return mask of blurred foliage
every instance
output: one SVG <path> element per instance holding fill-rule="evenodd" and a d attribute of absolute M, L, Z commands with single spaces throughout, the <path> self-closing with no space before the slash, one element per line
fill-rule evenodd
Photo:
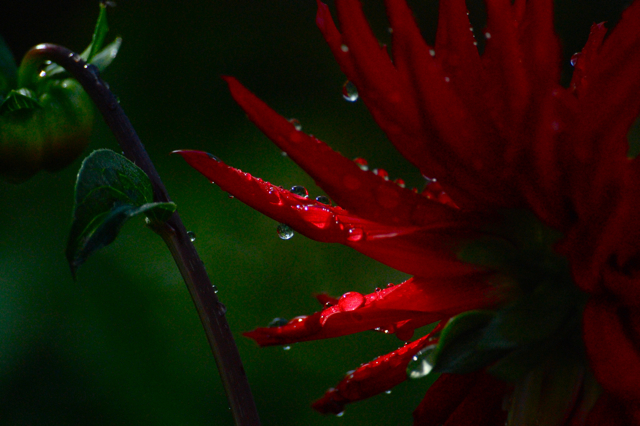
<path fill-rule="evenodd" d="M 343 77 L 315 26 L 315 1 L 291 0 L 272 2 L 231 1 L 139 2 L 122 0 L 109 16 L 111 30 L 125 39 L 118 58 L 104 75 L 141 136 L 189 230 L 196 233 L 196 245 L 226 305 L 264 425 L 399 425 L 411 423 L 411 413 L 428 386 L 425 380 L 404 383 L 388 394 L 350 406 L 342 418 L 323 418 L 308 406 L 347 371 L 402 344 L 394 337 L 370 332 L 329 341 L 296 344 L 288 352 L 280 348 L 259 349 L 239 333 L 268 323 L 272 318 L 310 313 L 320 308 L 311 294 L 324 291 L 337 296 L 349 290 L 368 292 L 389 282 L 398 283 L 407 277 L 340 246 L 323 245 L 298 236 L 283 242 L 276 237 L 276 223 L 229 198 L 176 157 L 167 154 L 174 149 L 201 149 L 211 152 L 228 163 L 282 186 L 305 185 L 313 196 L 321 194 L 311 180 L 251 125 L 230 97 L 219 75 L 232 74 L 286 117 L 299 118 L 305 131 L 315 134 L 349 157 L 364 156 L 373 167 L 383 167 L 412 186 L 422 185 L 419 173 L 395 152 L 359 101 L 353 104 L 341 100 Z M 81 159 L 59 174 L 42 173 L 19 187 L 0 182 L 3 205 L 0 221 L 0 425 L 232 425 L 232 421 L 211 354 L 189 296 L 162 241 L 135 219 L 126 225 L 117 241 L 88 260 L 74 283 L 64 255 L 73 201 L 73 185 Z M 94 1 L 27 0 L 0 5 L 0 30 L 18 59 L 31 45 L 51 41 L 81 51 L 98 13 Z M 615 20 L 624 2 L 597 0 L 558 0 L 558 28 L 564 40 L 565 65 L 570 54 L 582 48 L 592 21 Z M 427 38 L 432 37 L 437 2 L 430 0 L 411 2 Z M 380 41 L 390 43 L 382 1 L 367 1 L 365 6 Z M 98 120 L 90 148 L 118 148 L 102 121 Z M 468 7 L 479 11 L 477 0 Z"/>

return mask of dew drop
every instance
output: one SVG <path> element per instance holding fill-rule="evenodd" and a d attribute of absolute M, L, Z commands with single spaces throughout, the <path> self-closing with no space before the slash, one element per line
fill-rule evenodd
<path fill-rule="evenodd" d="M 306 188 L 302 186 L 298 185 L 294 186 L 290 189 L 290 192 L 294 194 L 304 198 L 308 198 L 308 192 Z"/>
<path fill-rule="evenodd" d="M 435 57 L 436 53 L 434 49 L 429 49 L 429 54 L 433 57 Z"/>
<path fill-rule="evenodd" d="M 364 237 L 364 231 L 360 228 L 350 228 L 348 232 L 349 234 L 347 238 L 347 240 L 355 242 L 362 240 Z"/>
<path fill-rule="evenodd" d="M 288 156 L 287 152 L 283 151 L 282 150 L 281 155 L 284 157 Z"/>
<path fill-rule="evenodd" d="M 575 66 L 577 63 L 581 55 L 581 52 L 576 52 L 578 53 L 573 54 L 570 60 L 570 62 L 571 66 Z"/>
<path fill-rule="evenodd" d="M 431 345 L 417 353 L 412 359 L 409 363 L 407 367 L 407 376 L 411 379 L 418 379 L 427 376 L 431 371 L 433 367 L 433 358 L 435 354 L 436 345 Z"/>
<path fill-rule="evenodd" d="M 366 298 L 361 294 L 357 292 L 348 292 L 341 296 L 338 302 L 338 307 L 344 311 L 353 311 L 359 308 L 365 304 Z"/>
<path fill-rule="evenodd" d="M 334 416 L 338 417 L 342 417 L 344 415 L 344 411 L 342 411 L 338 413 Z"/>
<path fill-rule="evenodd" d="M 285 351 L 289 351 L 291 348 L 291 346 L 284 346 L 283 349 Z"/>
<path fill-rule="evenodd" d="M 292 118 L 288 120 L 294 127 L 296 129 L 294 130 L 301 131 L 302 127 L 302 126 L 299 120 L 295 118 Z"/>
<path fill-rule="evenodd" d="M 387 394 L 387 395 L 392 393 L 392 390 L 388 389 L 390 390 L 387 390 L 383 393 Z"/>
<path fill-rule="evenodd" d="M 446 76 L 444 79 L 445 82 L 449 83 L 450 81 L 450 77 Z"/>
<path fill-rule="evenodd" d="M 280 239 L 285 240 L 291 239 L 294 235 L 294 230 L 287 225 L 282 223 L 278 225 L 277 229 L 277 233 Z"/>
<path fill-rule="evenodd" d="M 343 84 L 342 90 L 342 94 L 344 99 L 350 102 L 354 102 L 357 101 L 359 96 L 358 91 L 355 85 L 355 84 L 348 80 Z"/>
<path fill-rule="evenodd" d="M 188 230 L 187 235 L 192 243 L 193 242 L 196 240 L 196 236 L 195 232 L 191 231 L 189 231 Z"/>
<path fill-rule="evenodd" d="M 321 203 L 327 205 L 331 206 L 331 202 L 329 198 L 321 195 L 322 196 L 317 196 L 315 199 L 316 201 Z"/>
<path fill-rule="evenodd" d="M 342 44 L 340 48 L 342 52 L 346 52 L 345 53 L 349 51 L 349 47 L 347 45 L 343 44 Z"/>
<path fill-rule="evenodd" d="M 219 290 L 216 285 L 212 285 L 213 290 L 215 294 L 217 294 Z"/>
<path fill-rule="evenodd" d="M 228 198 L 230 199 L 234 199 L 236 197 L 234 195 L 230 194 L 228 194 Z"/>
<path fill-rule="evenodd" d="M 217 312 L 219 316 L 221 316 L 225 315 L 227 310 L 226 306 L 222 303 L 219 302 L 218 305 L 218 312 Z"/>
<path fill-rule="evenodd" d="M 382 177 L 383 179 L 388 181 L 389 179 L 388 173 L 386 170 L 378 168 L 379 169 L 374 169 L 373 172 L 375 174 L 378 176 Z"/>
<path fill-rule="evenodd" d="M 485 32 L 484 35 L 487 40 L 491 39 L 492 36 L 490 32 Z"/>
<path fill-rule="evenodd" d="M 275 317 L 268 325 L 268 327 L 278 327 L 286 325 L 288 322 L 289 321 L 284 318 L 278 317 Z"/>
<path fill-rule="evenodd" d="M 218 162 L 220 161 L 219 158 L 218 158 L 212 154 L 208 153 L 207 154 L 207 155 L 209 158 L 214 160 Z"/>
<path fill-rule="evenodd" d="M 364 171 L 368 171 L 368 163 L 365 159 L 358 157 L 353 160 L 356 163 L 360 169 Z"/>
<path fill-rule="evenodd" d="M 387 29 L 390 34 L 394 33 L 393 32 L 393 28 L 392 27 L 388 27 L 388 29 Z"/>
<path fill-rule="evenodd" d="M 400 187 L 405 189 L 406 185 L 404 180 L 400 178 L 398 178 L 393 181 Z"/>

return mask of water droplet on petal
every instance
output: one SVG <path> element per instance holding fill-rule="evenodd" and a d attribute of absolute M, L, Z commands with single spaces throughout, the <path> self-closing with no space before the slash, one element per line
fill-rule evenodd
<path fill-rule="evenodd" d="M 351 81 L 347 80 L 344 84 L 342 88 L 342 94 L 344 99 L 350 102 L 354 102 L 357 101 L 359 96 L 358 91 L 355 85 Z"/>
<path fill-rule="evenodd" d="M 446 76 L 444 79 L 445 82 L 449 83 L 450 81 L 450 77 Z"/>
<path fill-rule="evenodd" d="M 213 290 L 215 294 L 217 294 L 219 290 L 218 290 L 217 286 L 213 285 L 212 286 Z"/>
<path fill-rule="evenodd" d="M 220 161 L 219 158 L 218 158 L 215 156 L 209 153 L 207 153 L 207 156 L 212 159 L 218 162 Z"/>
<path fill-rule="evenodd" d="M 291 346 L 284 346 L 283 349 L 285 351 L 289 351 L 291 348 Z"/>
<path fill-rule="evenodd" d="M 436 53 L 434 49 L 429 49 L 429 54 L 433 57 L 435 57 Z"/>
<path fill-rule="evenodd" d="M 236 197 L 234 195 L 230 194 L 228 194 L 228 198 L 230 199 L 234 199 Z"/>
<path fill-rule="evenodd" d="M 278 327 L 286 325 L 288 322 L 289 321 L 285 319 L 280 317 L 275 317 L 268 325 L 268 327 Z"/>
<path fill-rule="evenodd" d="M 405 189 L 406 185 L 404 180 L 400 178 L 398 178 L 393 181 L 400 187 Z"/>
<path fill-rule="evenodd" d="M 331 202 L 329 198 L 321 195 L 316 197 L 315 200 L 323 204 L 331 206 Z"/>
<path fill-rule="evenodd" d="M 338 417 L 342 417 L 344 415 L 344 411 L 342 411 L 338 413 L 334 416 Z"/>
<path fill-rule="evenodd" d="M 280 239 L 285 240 L 291 239 L 294 235 L 294 230 L 287 225 L 282 223 L 278 225 L 277 229 L 277 233 Z"/>
<path fill-rule="evenodd" d="M 353 160 L 356 163 L 360 169 L 364 171 L 368 171 L 368 163 L 365 159 L 358 157 Z"/>
<path fill-rule="evenodd" d="M 392 393 L 392 390 L 388 389 L 390 390 L 387 390 L 383 393 L 387 394 L 387 395 Z"/>
<path fill-rule="evenodd" d="M 288 120 L 294 127 L 296 129 L 294 130 L 301 131 L 302 127 L 302 126 L 299 120 L 295 118 L 292 118 Z"/>
<path fill-rule="evenodd" d="M 308 192 L 306 188 L 302 186 L 298 185 L 294 186 L 290 189 L 290 192 L 296 195 L 306 198 L 308 198 Z"/>
<path fill-rule="evenodd" d="M 349 292 L 340 297 L 338 302 L 338 306 L 344 311 L 352 311 L 357 309 L 364 305 L 367 299 L 361 294 L 357 292 Z"/>
<path fill-rule="evenodd" d="M 363 239 L 365 235 L 363 230 L 360 228 L 352 228 L 348 230 L 349 234 L 350 235 L 346 238 L 350 241 L 354 241 L 353 242 L 359 241 Z"/>
<path fill-rule="evenodd" d="M 487 40 L 491 39 L 492 36 L 490 32 L 485 32 L 484 35 Z"/>
<path fill-rule="evenodd" d="M 427 376 L 431 371 L 433 367 L 433 356 L 435 355 L 436 345 L 431 345 L 417 353 L 412 359 L 409 363 L 407 367 L 407 376 L 411 379 L 418 379 Z"/>
<path fill-rule="evenodd" d="M 187 235 L 192 243 L 193 242 L 196 240 L 196 236 L 195 232 L 191 231 L 189 231 L 188 230 Z"/>
<path fill-rule="evenodd" d="M 378 168 L 373 170 L 373 173 L 383 178 L 383 179 L 388 181 L 389 179 L 388 171 L 387 173 L 386 170 Z"/>
<path fill-rule="evenodd" d="M 393 28 L 392 27 L 388 27 L 388 31 L 391 35 L 393 32 Z"/>
<path fill-rule="evenodd" d="M 349 51 L 349 47 L 347 45 L 343 44 L 342 44 L 340 48 L 342 52 L 346 52 L 345 53 Z"/>
<path fill-rule="evenodd" d="M 581 52 L 576 52 L 578 53 L 573 54 L 570 60 L 570 64 L 575 67 L 581 55 Z"/>

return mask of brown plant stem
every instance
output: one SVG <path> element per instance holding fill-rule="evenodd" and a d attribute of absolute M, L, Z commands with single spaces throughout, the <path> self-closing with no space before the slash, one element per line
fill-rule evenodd
<path fill-rule="evenodd" d="M 169 249 L 182 275 L 195 305 L 212 351 L 226 392 L 234 419 L 237 426 L 259 426 L 260 422 L 255 404 L 237 347 L 225 316 L 226 307 L 217 299 L 216 291 L 207 274 L 204 265 L 190 239 L 179 215 L 175 211 L 170 219 L 162 223 L 152 223 L 151 228 L 162 237 Z M 155 202 L 169 202 L 170 198 L 159 176 L 144 147 L 114 94 L 110 91 L 108 86 L 100 77 L 96 67 L 85 62 L 79 55 L 64 47 L 51 44 L 41 44 L 31 49 L 24 58 L 23 65 L 36 67 L 46 60 L 52 61 L 61 66 L 79 82 L 100 111 L 105 121 L 115 136 L 125 155 L 149 176 L 153 189 Z"/>

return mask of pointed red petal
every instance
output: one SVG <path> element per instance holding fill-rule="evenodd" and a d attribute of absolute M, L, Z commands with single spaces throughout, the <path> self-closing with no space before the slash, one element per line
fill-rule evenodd
<path fill-rule="evenodd" d="M 456 258 L 454 250 L 459 242 L 474 237 L 465 227 L 465 223 L 438 223 L 423 227 L 393 226 L 365 220 L 339 207 L 331 207 L 314 200 L 304 198 L 236 169 L 230 167 L 206 153 L 197 151 L 175 151 L 184 157 L 186 161 L 209 179 L 244 203 L 279 222 L 287 224 L 296 231 L 316 241 L 339 243 L 349 246 L 374 259 L 403 272 L 424 277 L 445 277 L 458 276 L 479 271 L 479 268 L 461 262 Z"/>
<path fill-rule="evenodd" d="M 636 426 L 640 426 L 640 404 L 630 404 L 623 401 L 610 394 L 605 392 L 598 399 L 595 405 L 588 415 L 586 426 L 617 426 L 621 425 Z"/>
<path fill-rule="evenodd" d="M 340 298 L 337 305 L 329 307 L 312 315 L 295 318 L 285 325 L 280 327 L 259 328 L 243 335 L 254 339 L 260 346 L 281 345 L 304 341 L 336 337 L 382 327 L 392 326 L 401 321 L 414 319 L 424 324 L 431 323 L 467 310 L 493 306 L 496 302 L 492 297 L 488 284 L 480 277 L 469 277 L 465 279 L 439 280 L 427 280 L 416 277 L 395 286 L 366 295 L 354 292 L 347 293 Z"/>
<path fill-rule="evenodd" d="M 640 353 L 636 345 L 637 337 L 640 333 L 637 308 L 632 311 L 624 311 L 618 304 L 597 299 L 593 296 L 585 307 L 583 322 L 583 336 L 592 369 L 596 378 L 605 391 L 609 392 L 623 400 L 640 402 Z M 625 313 L 629 317 L 636 317 L 636 321 L 631 321 L 631 324 L 623 324 L 629 321 L 624 318 Z"/>
<path fill-rule="evenodd" d="M 406 369 L 413 356 L 430 344 L 435 344 L 437 340 L 433 338 L 435 331 L 388 354 L 381 356 L 351 372 L 333 388 L 329 389 L 324 396 L 312 404 L 313 408 L 323 414 L 338 414 L 343 411 L 346 404 L 374 396 L 390 389 L 407 379 Z"/>
<path fill-rule="evenodd" d="M 466 398 L 470 391 L 478 380 L 480 373 L 465 374 L 467 375 L 443 374 L 431 385 L 423 399 L 416 409 L 413 414 L 414 422 L 414 426 L 435 426 L 442 425 L 455 410 L 462 401 Z"/>
<path fill-rule="evenodd" d="M 321 141 L 298 130 L 287 120 L 275 112 L 233 78 L 226 78 L 233 97 L 245 111 L 250 119 L 281 149 L 311 176 L 322 189 L 339 205 L 362 218 L 384 223 L 403 225 L 424 225 L 436 222 L 456 220 L 460 213 L 399 186 L 372 173 L 361 170 L 357 164 L 334 151 Z"/>
<path fill-rule="evenodd" d="M 604 23 L 592 24 L 587 42 L 580 53 L 576 53 L 571 59 L 574 66 L 574 70 L 570 84 L 570 88 L 575 91 L 578 97 L 581 97 L 587 89 L 588 83 L 588 79 L 593 69 L 597 67 L 598 52 L 601 46 L 607 31 Z"/>
<path fill-rule="evenodd" d="M 506 419 L 506 412 L 502 410 L 502 402 L 507 388 L 506 384 L 484 373 L 472 373 L 464 375 L 443 374 L 429 389 L 423 400 L 414 413 L 414 426 L 437 426 L 442 424 L 446 426 L 463 425 L 492 426 L 504 424 Z"/>

